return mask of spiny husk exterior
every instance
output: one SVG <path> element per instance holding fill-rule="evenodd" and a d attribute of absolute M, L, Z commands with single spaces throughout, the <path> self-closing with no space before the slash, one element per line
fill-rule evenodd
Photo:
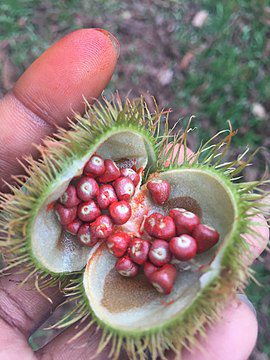
<path fill-rule="evenodd" d="M 28 176 L 27 182 L 19 177 L 15 178 L 18 184 L 24 187 L 25 191 L 13 186 L 9 186 L 13 194 L 1 195 L 0 231 L 2 239 L 1 245 L 6 247 L 9 262 L 6 271 L 19 265 L 28 273 L 26 279 L 36 276 L 37 289 L 41 290 L 62 278 L 71 280 L 66 287 L 67 301 L 75 300 L 77 304 L 56 326 L 62 328 L 79 321 L 85 324 L 83 330 L 76 334 L 76 338 L 88 331 L 91 326 L 96 325 L 102 329 L 103 333 L 97 352 L 101 352 L 107 344 L 111 342 L 110 357 L 117 359 L 120 355 L 121 348 L 125 348 L 131 359 L 144 359 L 149 357 L 166 359 L 164 352 L 169 349 L 180 354 L 183 347 L 192 348 L 197 344 L 195 335 L 205 336 L 206 326 L 215 322 L 224 306 L 225 301 L 234 291 L 243 289 L 247 281 L 249 272 L 242 255 L 250 249 L 241 234 L 246 233 L 257 235 L 252 227 L 251 216 L 259 212 L 265 192 L 256 189 L 263 181 L 242 184 L 238 182 L 238 176 L 251 160 L 243 160 L 246 153 L 233 162 L 222 163 L 234 134 L 231 129 L 226 137 L 221 142 L 215 143 L 218 134 L 201 147 L 192 157 L 188 158 L 186 145 L 189 128 L 180 136 L 175 134 L 173 145 L 180 144 L 184 146 L 184 160 L 181 168 L 199 168 L 210 171 L 226 183 L 234 196 L 238 211 L 238 222 L 230 239 L 222 258 L 222 270 L 197 296 L 191 305 L 176 318 L 164 325 L 145 332 L 126 334 L 128 333 L 108 327 L 97 318 L 89 305 L 83 289 L 81 274 L 76 280 L 69 276 L 54 274 L 50 275 L 34 259 L 31 250 L 28 231 L 28 225 L 35 216 L 35 210 L 48 195 L 52 183 L 61 176 L 62 172 L 71 165 L 73 160 L 84 155 L 90 144 L 114 127 L 139 131 L 150 139 L 157 154 L 157 170 L 160 172 L 178 168 L 178 154 L 172 155 L 173 146 L 168 152 L 167 146 L 171 139 L 166 124 L 164 137 L 160 134 L 162 113 L 157 110 L 152 116 L 141 98 L 139 102 L 131 103 L 128 99 L 123 105 L 117 96 L 112 104 L 105 100 L 105 105 L 99 103 L 95 106 L 90 106 L 85 117 L 76 116 L 77 123 L 71 123 L 72 131 L 60 130 L 55 139 L 47 139 L 45 146 L 39 147 L 42 159 L 37 162 L 31 158 L 27 160 L 29 167 L 25 169 Z M 170 166 L 166 168 L 165 160 L 171 157 Z"/>
<path fill-rule="evenodd" d="M 44 288 L 51 285 L 64 278 L 66 274 L 58 274 L 50 272 L 39 263 L 32 254 L 31 243 L 31 225 L 34 220 L 41 205 L 50 194 L 52 190 L 52 184 L 59 180 L 64 172 L 71 166 L 74 161 L 83 157 L 103 138 L 115 131 L 124 130 L 133 130 L 146 138 L 153 148 L 157 155 L 168 142 L 170 137 L 166 112 L 160 111 L 156 108 L 151 114 L 143 98 L 133 101 L 127 99 L 123 103 L 117 94 L 110 102 L 104 98 L 102 102 L 97 102 L 92 106 L 86 103 L 86 116 L 75 115 L 75 121 L 70 121 L 70 130 L 59 129 L 54 138 L 50 137 L 45 140 L 43 145 L 38 147 L 41 156 L 37 161 L 30 157 L 26 158 L 26 165 L 21 163 L 27 175 L 14 177 L 16 185 L 9 185 L 10 194 L 0 194 L 0 244 L 5 250 L 7 266 L 1 271 L 4 273 L 19 266 L 21 271 L 27 273 L 26 279 L 36 277 L 40 279 L 40 286 Z M 165 119 L 165 137 L 161 133 L 161 119 Z"/>
<path fill-rule="evenodd" d="M 82 278 L 73 280 L 65 290 L 69 300 L 75 300 L 76 304 L 71 313 L 57 323 L 56 327 L 62 328 L 79 320 L 86 326 L 69 341 L 74 340 L 89 330 L 92 325 L 102 329 L 102 336 L 97 351 L 98 355 L 110 342 L 111 346 L 109 357 L 116 359 L 121 358 L 121 348 L 125 349 L 131 359 L 155 359 L 159 357 L 166 360 L 165 352 L 170 349 L 180 357 L 183 348 L 191 349 L 199 345 L 197 338 L 206 336 L 206 328 L 213 325 L 218 319 L 226 304 L 227 299 L 234 293 L 243 291 L 252 272 L 247 267 L 247 257 L 251 255 L 249 246 L 241 234 L 251 234 L 258 242 L 262 240 L 256 231 L 256 222 L 252 221 L 252 217 L 261 212 L 262 200 L 267 194 L 259 188 L 266 182 L 264 180 L 247 183 L 240 183 L 238 175 L 249 163 L 253 156 L 244 161 L 246 152 L 235 161 L 222 163 L 230 144 L 232 138 L 235 134 L 230 127 L 228 136 L 219 142 L 213 143 L 219 134 L 215 136 L 199 148 L 195 154 L 188 158 L 187 153 L 186 140 L 189 129 L 185 131 L 180 139 L 180 144 L 184 146 L 184 160 L 182 166 L 178 164 L 178 153 L 172 159 L 169 167 L 165 166 L 166 160 L 173 155 L 163 150 L 162 156 L 163 162 L 158 170 L 160 172 L 176 169 L 192 169 L 197 168 L 209 172 L 226 184 L 233 197 L 237 212 L 236 217 L 237 221 L 234 225 L 231 237 L 227 242 L 226 248 L 222 256 L 220 271 L 198 294 L 191 304 L 174 319 L 150 330 L 137 332 L 130 332 L 118 330 L 109 326 L 97 318 L 90 306 L 84 291 Z M 179 143 L 178 137 L 174 144 Z M 246 259 L 242 255 L 246 253 Z"/>

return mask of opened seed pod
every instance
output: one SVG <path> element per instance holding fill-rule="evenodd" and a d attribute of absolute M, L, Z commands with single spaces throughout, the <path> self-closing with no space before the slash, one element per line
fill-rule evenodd
<path fill-rule="evenodd" d="M 28 159 L 27 182 L 17 178 L 20 187 L 11 186 L 12 194 L 2 195 L 1 212 L 1 222 L 2 244 L 6 249 L 7 270 L 18 267 L 26 271 L 26 277 L 35 275 L 43 288 L 63 278 L 69 282 L 65 290 L 70 299 L 76 299 L 74 322 L 82 317 L 86 332 L 92 324 L 97 323 L 103 332 L 98 352 L 110 341 L 112 345 L 110 356 L 118 359 L 121 348 L 125 348 L 130 358 L 144 358 L 151 353 L 151 358 L 164 357 L 164 352 L 169 349 L 179 353 L 184 346 L 193 346 L 197 332 L 202 333 L 208 323 L 215 321 L 227 298 L 237 290 L 242 289 L 248 279 L 248 269 L 242 253 L 248 253 L 248 246 L 241 234 L 252 232 L 252 217 L 259 212 L 261 200 L 266 194 L 257 188 L 263 182 L 241 183 L 238 176 L 249 162 L 244 160 L 245 153 L 235 161 L 222 163 L 234 133 L 231 128 L 216 135 L 198 149 L 196 153 L 188 157 L 186 142 L 189 129 L 175 136 L 169 133 L 165 114 L 156 110 L 152 115 L 143 100 L 131 102 L 127 99 L 123 105 L 116 96 L 111 103 L 106 100 L 89 108 L 84 118 L 77 116 L 69 131 L 61 130 L 54 140 L 50 139 L 40 150 L 41 160 Z M 56 326 L 63 327 L 72 322 L 68 313 Z M 183 163 L 178 165 L 180 151 L 183 155 Z M 216 140 L 225 134 L 222 140 Z"/>

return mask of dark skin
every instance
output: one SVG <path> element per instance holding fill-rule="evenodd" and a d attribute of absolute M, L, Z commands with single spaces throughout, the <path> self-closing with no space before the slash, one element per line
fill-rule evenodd
<path fill-rule="evenodd" d="M 70 34 L 55 44 L 36 60 L 21 77 L 9 93 L 0 101 L 0 179 L 10 180 L 10 175 L 23 173 L 16 159 L 21 158 L 22 154 L 38 156 L 33 144 L 40 144 L 44 137 L 55 132 L 57 124 L 65 128 L 67 116 L 72 117 L 73 111 L 84 112 L 83 94 L 89 101 L 98 97 L 109 81 L 114 71 L 119 53 L 119 45 L 117 41 L 111 34 L 104 30 L 90 29 L 83 29 Z M 23 278 L 15 274 L 11 274 L 0 278 L 0 356 L 1 360 L 32 359 L 52 359 L 56 360 L 65 359 L 89 359 L 93 354 L 97 346 L 101 331 L 96 332 L 94 327 L 73 343 L 67 342 L 78 330 L 73 326 L 58 336 L 42 349 L 34 353 L 28 344 L 27 339 L 49 316 L 56 306 L 62 302 L 62 296 L 57 289 L 49 289 L 46 293 L 52 299 L 52 304 L 38 293 L 31 284 L 21 288 L 14 287 Z M 257 332 L 257 323 L 252 311 L 243 303 L 237 300 L 233 300 L 225 311 L 221 321 L 209 333 L 209 338 L 203 345 L 209 353 L 215 354 L 216 358 L 223 359 L 224 352 L 219 353 L 220 343 L 230 342 L 234 356 L 238 355 L 239 360 L 246 357 L 251 351 L 256 340 Z M 259 217 L 261 231 L 264 240 L 258 248 L 253 239 L 248 239 L 253 246 L 254 259 L 262 251 L 267 241 L 267 230 L 264 218 Z M 184 360 L 211 360 L 208 355 L 207 359 L 199 350 L 192 354 L 185 352 Z M 108 349 L 105 349 L 98 359 L 108 359 Z M 0 188 L 3 192 L 8 190 L 2 181 Z M 249 330 L 248 336 L 244 330 L 248 326 Z M 169 358 L 174 356 L 168 353 Z M 87 347 L 82 345 L 87 342 Z M 127 356 L 123 355 L 122 360 Z"/>

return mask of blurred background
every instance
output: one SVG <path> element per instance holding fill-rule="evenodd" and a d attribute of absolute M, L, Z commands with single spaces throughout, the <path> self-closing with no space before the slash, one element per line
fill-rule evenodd
<path fill-rule="evenodd" d="M 246 180 L 252 180 L 262 175 L 270 161 L 270 0 L 229 0 L 225 1 L 209 0 L 165 0 L 130 0 L 126 1 L 112 0 L 19 0 L 1 0 L 0 8 L 0 97 L 12 87 L 14 82 L 33 60 L 54 42 L 73 30 L 84 27 L 102 27 L 114 33 L 121 43 L 121 54 L 115 74 L 106 92 L 110 93 L 118 89 L 122 95 L 129 93 L 133 97 L 143 94 L 151 105 L 151 95 L 155 96 L 160 107 L 173 108 L 170 120 L 171 127 L 180 117 L 184 122 L 192 115 L 196 115 L 196 123 L 197 130 L 190 139 L 189 146 L 194 150 L 200 140 L 227 126 L 228 119 L 239 131 L 231 149 L 231 155 L 235 157 L 247 147 L 253 149 L 262 146 L 260 153 L 254 160 L 252 167 L 246 169 L 244 176 Z M 263 285 L 259 288 L 254 282 L 247 289 L 248 296 L 256 307 L 260 330 L 259 339 L 251 359 L 263 360 L 270 359 L 270 254 L 265 253 L 253 266 L 257 273 L 256 278 Z M 31 340 L 34 348 L 44 341 L 44 331 L 39 330 Z"/>

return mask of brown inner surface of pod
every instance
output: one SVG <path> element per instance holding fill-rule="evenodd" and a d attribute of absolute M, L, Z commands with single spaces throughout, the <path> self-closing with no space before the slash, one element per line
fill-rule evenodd
<path fill-rule="evenodd" d="M 150 302 L 156 298 L 158 294 L 155 289 L 149 286 L 149 283 L 143 273 L 141 273 L 135 278 L 128 278 L 122 276 L 113 269 L 107 274 L 105 281 L 104 288 L 104 294 L 101 303 L 106 308 L 111 312 L 116 313 L 128 310 L 134 308 L 138 308 Z M 127 303 L 127 294 L 130 294 L 129 300 Z"/>

